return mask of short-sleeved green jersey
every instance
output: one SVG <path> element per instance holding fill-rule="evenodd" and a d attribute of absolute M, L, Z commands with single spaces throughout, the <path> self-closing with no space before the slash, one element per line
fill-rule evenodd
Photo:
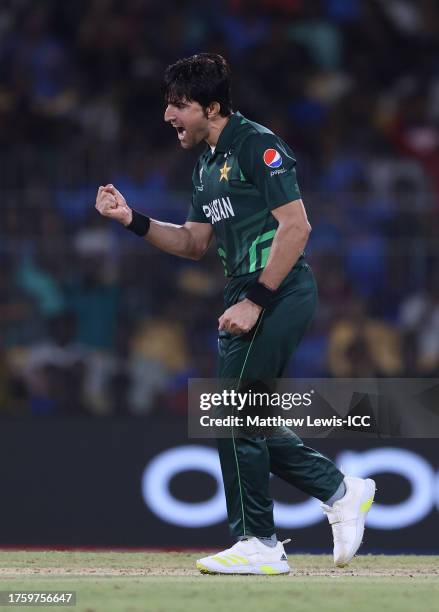
<path fill-rule="evenodd" d="M 276 208 L 301 197 L 297 182 L 295 169 L 296 161 L 293 153 L 286 143 L 267 128 L 245 118 L 238 112 L 232 114 L 222 131 L 214 152 L 208 146 L 199 158 L 193 171 L 193 197 L 187 220 L 196 222 L 211 223 L 216 237 L 218 251 L 224 266 L 226 276 L 238 276 L 254 272 L 265 267 L 278 224 L 271 211 Z"/>

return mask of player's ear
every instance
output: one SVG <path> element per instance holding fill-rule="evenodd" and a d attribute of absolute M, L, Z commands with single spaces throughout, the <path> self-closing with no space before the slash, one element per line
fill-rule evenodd
<path fill-rule="evenodd" d="M 207 117 L 210 119 L 216 118 L 220 113 L 220 104 L 217 102 L 212 102 L 207 108 Z"/>

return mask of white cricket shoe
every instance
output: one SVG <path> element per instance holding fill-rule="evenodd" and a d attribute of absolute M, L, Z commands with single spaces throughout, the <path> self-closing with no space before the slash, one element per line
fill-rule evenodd
<path fill-rule="evenodd" d="M 375 482 L 371 479 L 364 479 L 347 476 L 343 479 L 347 490 L 345 495 L 331 506 L 322 503 L 323 512 L 324 510 L 332 527 L 334 543 L 334 564 L 339 567 L 345 567 L 356 553 L 362 542 L 366 515 L 370 509 L 373 502 L 376 488 Z"/>
<path fill-rule="evenodd" d="M 269 547 L 264 544 L 256 537 L 250 537 L 247 539 L 239 541 L 230 548 L 214 555 L 202 558 L 197 561 L 196 566 L 202 573 L 217 574 L 250 574 L 269 575 L 288 574 L 291 569 L 287 561 L 287 557 L 283 545 L 291 540 L 279 541 L 275 547 Z"/>

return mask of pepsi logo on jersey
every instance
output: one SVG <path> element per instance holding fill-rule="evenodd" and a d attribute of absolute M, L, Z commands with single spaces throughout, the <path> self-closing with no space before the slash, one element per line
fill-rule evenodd
<path fill-rule="evenodd" d="M 268 167 L 273 168 L 279 168 L 282 164 L 282 158 L 279 152 L 272 148 L 270 148 L 265 150 L 263 157 L 264 162 Z"/>

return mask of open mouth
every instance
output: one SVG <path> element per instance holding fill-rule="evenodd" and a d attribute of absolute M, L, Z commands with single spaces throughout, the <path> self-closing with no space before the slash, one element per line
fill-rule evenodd
<path fill-rule="evenodd" d="M 180 126 L 175 126 L 175 127 L 177 131 L 178 138 L 181 140 L 183 139 L 186 133 L 186 131 L 184 127 Z"/>

